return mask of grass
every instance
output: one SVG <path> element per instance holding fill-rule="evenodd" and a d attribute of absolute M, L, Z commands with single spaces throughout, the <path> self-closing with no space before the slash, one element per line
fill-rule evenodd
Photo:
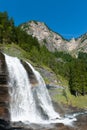
<path fill-rule="evenodd" d="M 27 60 L 29 61 L 29 57 L 30 57 L 29 53 L 20 48 L 18 45 L 14 44 L 8 44 L 6 45 L 0 44 L 0 47 L 5 54 L 15 57 L 19 57 L 17 58 Z"/>
<path fill-rule="evenodd" d="M 4 53 L 5 53 L 12 56 L 20 58 L 23 58 L 27 56 L 27 53 L 18 46 L 19 45 L 13 44 L 8 44 L 4 46 L 3 45 L 3 49 Z"/>
<path fill-rule="evenodd" d="M 57 75 L 57 77 L 59 81 L 58 83 L 60 87 L 61 86 L 66 87 L 68 85 L 68 81 L 60 75 Z"/>
<path fill-rule="evenodd" d="M 87 95 L 84 96 L 78 96 L 78 97 L 76 97 L 70 94 L 70 91 L 69 91 L 68 87 L 65 88 L 65 89 L 62 90 L 61 91 L 60 90 L 55 90 L 59 92 L 54 95 L 53 100 L 57 102 L 62 102 L 63 104 L 71 105 L 75 107 L 78 107 L 78 108 L 84 108 L 84 109 L 87 109 Z M 59 91 L 60 91 L 60 92 Z"/>

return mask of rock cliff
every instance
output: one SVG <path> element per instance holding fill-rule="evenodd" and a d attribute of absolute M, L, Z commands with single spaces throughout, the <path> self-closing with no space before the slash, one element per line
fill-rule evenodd
<path fill-rule="evenodd" d="M 9 110 L 9 95 L 8 91 L 9 87 L 7 83 L 8 74 L 6 65 L 5 60 L 5 59 L 4 55 L 0 52 L 0 119 L 4 119 L 9 120 L 10 119 Z"/>
<path fill-rule="evenodd" d="M 36 86 L 38 83 L 38 82 L 32 70 L 27 63 L 22 60 L 21 61 L 22 64 L 26 70 L 27 71 L 30 82 L 32 85 L 32 87 Z"/>
<path fill-rule="evenodd" d="M 65 52 L 78 54 L 79 51 L 87 52 L 87 33 L 83 35 L 78 38 L 77 39 L 73 38 L 70 40 L 69 41 L 65 39 L 60 35 L 54 32 L 46 26 L 43 22 L 31 21 L 26 23 L 25 23 L 21 25 L 21 28 L 25 31 L 30 35 L 32 35 L 32 36 L 37 38 L 41 46 L 44 45 L 48 48 L 48 50 L 52 52 L 57 51 L 65 51 Z"/>

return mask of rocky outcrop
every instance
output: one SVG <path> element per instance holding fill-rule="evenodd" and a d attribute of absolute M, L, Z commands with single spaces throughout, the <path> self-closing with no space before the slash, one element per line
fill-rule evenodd
<path fill-rule="evenodd" d="M 30 35 L 32 35 L 32 36 L 37 38 L 40 44 L 41 45 L 45 45 L 49 51 L 53 52 L 56 51 L 63 51 L 73 54 L 71 53 L 75 54 L 78 54 L 79 51 L 82 51 L 87 53 L 87 33 L 78 38 L 77 39 L 73 38 L 69 41 L 65 39 L 60 35 L 54 32 L 47 27 L 43 22 L 31 21 L 26 23 L 25 23 L 21 25 L 21 28 L 25 31 Z"/>
<path fill-rule="evenodd" d="M 25 61 L 21 60 L 21 62 L 27 72 L 29 79 L 29 80 L 32 85 L 32 87 L 36 86 L 38 83 L 38 82 L 32 70 L 29 66 Z"/>
<path fill-rule="evenodd" d="M 8 76 L 7 69 L 5 61 L 5 59 L 4 55 L 0 52 L 0 119 L 10 120 L 8 119 L 10 119 L 9 110 L 9 98 L 8 87 L 7 80 Z"/>
<path fill-rule="evenodd" d="M 36 68 L 40 73 L 44 79 L 47 85 L 55 87 L 56 86 L 60 83 L 60 82 L 57 77 L 55 73 L 51 70 L 45 69 L 47 68 L 40 67 L 38 68 L 37 66 Z M 49 78 L 48 79 L 48 77 L 49 77 Z"/>
<path fill-rule="evenodd" d="M 53 52 L 58 49 L 61 50 L 61 49 L 66 50 L 67 49 L 65 45 L 65 43 L 68 41 L 65 40 L 59 35 L 51 31 L 44 23 L 40 22 L 31 21 L 31 22 L 26 23 L 21 26 L 22 29 L 26 31 L 29 35 L 33 35 L 32 36 L 37 38 L 40 44 L 41 45 L 45 45 L 48 49 L 48 50 Z"/>

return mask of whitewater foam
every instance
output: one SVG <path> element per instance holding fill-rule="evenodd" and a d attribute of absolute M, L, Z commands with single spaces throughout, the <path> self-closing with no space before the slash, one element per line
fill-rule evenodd
<path fill-rule="evenodd" d="M 17 122 L 21 121 L 26 123 L 27 121 L 30 125 L 30 123 L 43 124 L 59 123 L 63 123 L 67 125 L 73 124 L 71 123 L 77 119 L 74 117 L 71 119 L 67 118 L 69 117 L 63 118 L 61 118 L 59 114 L 60 113 L 55 112 L 54 108 L 53 107 L 52 102 L 47 89 L 44 81 L 39 72 L 38 72 L 32 67 L 30 63 L 26 62 L 32 70 L 38 82 L 38 84 L 37 86 L 32 88 L 32 86 L 29 80 L 29 76 L 28 76 L 27 72 L 22 64 L 18 58 L 12 57 L 5 54 L 5 58 L 9 74 L 9 78 L 8 82 L 9 86 L 10 102 L 10 107 L 11 121 L 13 122 Z"/>

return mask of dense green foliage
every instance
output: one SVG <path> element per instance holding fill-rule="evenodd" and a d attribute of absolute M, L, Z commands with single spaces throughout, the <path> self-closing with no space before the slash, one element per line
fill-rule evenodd
<path fill-rule="evenodd" d="M 0 43 L 3 44 L 11 44 L 13 43 L 18 45 L 19 46 L 29 54 L 28 58 L 39 66 L 43 66 L 43 65 L 47 66 L 52 69 L 55 73 L 56 75 L 60 75 L 69 81 L 69 88 L 72 94 L 76 95 L 83 95 L 87 94 L 87 54 L 85 53 L 80 52 L 77 59 L 72 58 L 68 53 L 62 52 L 57 52 L 53 53 L 48 51 L 48 49 L 44 46 L 40 46 L 37 39 L 29 35 L 24 31 L 22 30 L 20 26 L 18 27 L 17 28 L 14 24 L 14 20 L 11 18 L 9 18 L 7 12 L 2 12 L 4 13 L 0 13 Z"/>
<path fill-rule="evenodd" d="M 0 13 L 0 42 L 1 44 L 5 43 L 3 44 L 15 43 L 17 44 L 25 50 L 30 51 L 31 48 L 32 50 L 32 46 L 37 46 L 35 47 L 39 48 L 39 44 L 36 38 L 33 38 L 33 37 L 29 35 L 25 32 L 19 27 L 15 27 L 14 22 L 15 21 L 11 18 L 9 18 L 7 12 L 2 12 L 4 13 Z"/>
<path fill-rule="evenodd" d="M 34 38 L 30 35 L 29 35 L 19 27 L 16 27 L 16 30 L 17 42 L 18 45 L 25 50 L 30 52 L 30 51 L 34 45 L 38 50 L 40 48 L 39 44 L 36 38 Z"/>
<path fill-rule="evenodd" d="M 58 51 L 53 54 L 58 58 L 62 58 L 63 60 L 63 61 L 67 62 L 71 62 L 73 59 L 73 57 L 67 53 L 65 52 L 58 52 Z"/>
<path fill-rule="evenodd" d="M 11 17 L 9 20 L 7 12 L 3 12 L 5 13 L 0 13 L 0 43 L 10 43 L 15 42 L 16 38 L 16 36 L 14 24 L 14 21 Z"/>
<path fill-rule="evenodd" d="M 87 53 L 79 52 L 78 57 L 78 59 L 83 60 L 81 61 L 87 62 Z"/>
<path fill-rule="evenodd" d="M 75 61 L 71 63 L 70 70 L 70 76 L 69 81 L 70 89 L 72 93 L 73 94 L 77 96 L 79 95 L 83 95 L 87 94 L 87 65 L 83 60 L 77 59 Z"/>
<path fill-rule="evenodd" d="M 69 80 L 69 84 L 71 93 L 77 96 L 78 95 L 83 95 L 87 94 L 87 54 L 82 52 L 79 52 L 78 57 L 78 59 L 73 60 L 70 65 L 70 74 L 69 78 L 70 76 Z"/>

